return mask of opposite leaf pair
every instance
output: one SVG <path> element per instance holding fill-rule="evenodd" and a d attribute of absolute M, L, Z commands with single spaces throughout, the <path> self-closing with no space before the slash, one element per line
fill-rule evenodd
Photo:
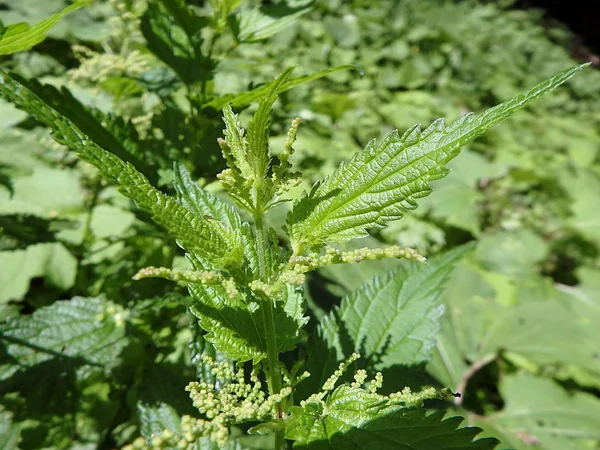
<path fill-rule="evenodd" d="M 416 200 L 432 192 L 429 182 L 447 174 L 444 165 L 458 154 L 461 148 L 493 125 L 559 85 L 583 68 L 585 64 L 562 72 L 521 95 L 478 115 L 468 115 L 447 127 L 440 119 L 423 131 L 417 125 L 403 134 L 393 132 L 380 143 L 372 142 L 296 201 L 287 216 L 286 226 L 291 249 L 281 247 L 270 230 L 265 229 L 264 216 L 269 209 L 286 200 L 281 196 L 297 183 L 300 175 L 292 172 L 289 160 L 299 121 L 294 121 L 277 164 L 270 158 L 268 146 L 271 108 L 279 91 L 289 84 L 290 68 L 262 91 L 265 95 L 245 134 L 230 106 L 224 106 L 225 140 L 219 140 L 228 168 L 218 176 L 237 206 L 249 213 L 254 223 L 246 223 L 233 208 L 196 185 L 182 165 L 174 169 L 177 200 L 158 190 L 130 162 L 126 162 L 64 115 L 63 93 L 35 84 L 33 90 L 6 74 L 1 74 L 0 94 L 51 128 L 54 139 L 70 148 L 95 167 L 177 240 L 194 268 L 182 273 L 167 268 L 149 269 L 143 275 L 162 276 L 187 282 L 193 301 L 192 310 L 210 343 L 223 355 L 236 362 L 252 361 L 256 372 L 263 372 L 272 402 L 258 415 L 230 414 L 223 405 L 209 414 L 227 419 L 223 426 L 253 420 L 265 420 L 275 433 L 275 448 L 282 449 L 284 436 L 313 449 L 328 441 L 334 448 L 345 448 L 350 441 L 359 449 L 371 448 L 387 432 L 394 436 L 394 443 L 425 449 L 457 444 L 452 448 L 468 448 L 475 431 L 455 432 L 456 422 L 440 420 L 440 415 L 424 417 L 423 410 L 412 412 L 413 403 L 441 395 L 435 390 L 413 396 L 407 391 L 383 398 L 376 391 L 382 380 L 376 375 L 370 386 L 362 387 L 367 373 L 359 371 L 353 385 L 334 388 L 326 382 L 320 395 L 314 393 L 294 407 L 293 388 L 305 375 L 297 375 L 299 364 L 290 376 L 278 356 L 300 346 L 304 338 L 304 297 L 300 286 L 304 273 L 324 265 L 390 257 L 422 258 L 416 252 L 398 248 L 344 252 L 332 249 L 320 253 L 327 243 L 343 242 L 365 236 L 369 228 L 380 228 L 416 206 Z M 398 355 L 412 353 L 411 363 L 424 361 L 427 351 L 405 347 L 390 330 L 409 328 L 401 319 L 406 304 L 376 301 L 376 297 L 387 289 L 394 291 L 395 283 L 374 283 L 371 302 L 348 299 L 317 330 L 335 362 L 363 349 L 371 371 L 398 363 Z M 425 292 L 410 299 L 424 299 L 425 309 L 416 308 L 415 324 L 434 322 L 441 312 L 436 303 L 439 287 L 449 269 L 449 262 L 433 273 L 419 272 Z M 370 320 L 387 307 L 396 307 L 382 335 Z M 223 445 L 223 427 L 207 428 L 184 443 L 192 444 L 198 436 L 210 436 Z M 202 398 L 215 397 L 228 388 L 206 385 L 196 393 Z M 306 360 L 306 366 L 320 367 L 315 353 Z M 339 330 L 342 326 L 352 336 L 349 344 Z M 465 249 L 448 254 L 451 261 Z M 433 427 L 424 437 L 422 427 Z M 402 283 L 411 276 L 402 272 Z"/>

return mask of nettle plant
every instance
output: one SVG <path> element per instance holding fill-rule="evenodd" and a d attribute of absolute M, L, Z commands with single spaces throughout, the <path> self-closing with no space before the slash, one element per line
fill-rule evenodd
<path fill-rule="evenodd" d="M 193 269 L 142 268 L 135 278 L 160 277 L 187 284 L 192 301 L 191 310 L 203 331 L 204 353 L 197 363 L 205 369 L 200 379 L 185 386 L 199 417 L 183 416 L 180 423 L 134 441 L 128 448 L 212 448 L 213 444 L 227 448 L 244 448 L 229 433 L 236 424 L 254 434 L 270 434 L 269 448 L 282 449 L 292 441 L 294 448 L 423 449 L 493 448 L 498 441 L 490 438 L 473 441 L 480 428 L 458 428 L 462 417 L 445 419 L 442 410 L 428 415 L 424 402 L 460 394 L 432 387 L 413 391 L 409 388 L 385 394 L 382 370 L 425 363 L 443 310 L 437 299 L 454 262 L 470 248 L 463 246 L 428 261 L 414 250 L 397 247 L 344 251 L 332 245 L 367 236 L 369 229 L 381 228 L 417 206 L 417 199 L 432 192 L 429 182 L 447 175 L 446 165 L 467 144 L 491 127 L 569 79 L 586 65 L 565 70 L 524 93 L 481 114 L 469 114 L 447 127 L 440 118 L 424 130 L 418 125 L 401 134 L 395 130 L 379 143 L 374 140 L 293 203 L 287 215 L 284 244 L 277 231 L 267 226 L 269 210 L 291 200 L 285 195 L 300 183 L 301 174 L 293 169 L 291 158 L 300 120 L 293 120 L 282 150 L 274 158 L 269 151 L 270 114 L 278 93 L 289 86 L 290 68 L 261 90 L 264 94 L 246 131 L 230 104 L 223 107 L 224 137 L 217 141 L 228 167 L 217 176 L 231 203 L 209 193 L 193 180 L 184 164 L 174 163 L 174 197 L 155 188 L 136 167 L 100 145 L 60 112 L 61 108 L 10 75 L 1 73 L 0 94 L 53 130 L 52 138 L 76 152 L 170 233 L 184 251 Z M 397 270 L 374 280 L 349 296 L 308 333 L 304 291 L 306 273 L 329 264 L 349 264 L 387 258 L 411 259 Z"/>

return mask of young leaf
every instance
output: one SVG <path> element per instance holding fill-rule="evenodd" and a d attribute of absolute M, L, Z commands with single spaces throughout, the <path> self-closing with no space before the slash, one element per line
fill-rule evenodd
<path fill-rule="evenodd" d="M 469 114 L 447 127 L 440 118 L 423 131 L 418 125 L 409 129 L 401 136 L 395 130 L 378 145 L 372 140 L 364 150 L 354 155 L 348 163 L 344 163 L 330 176 L 318 183 L 296 203 L 287 218 L 287 226 L 294 254 L 301 254 L 310 248 L 322 246 L 326 242 L 341 242 L 365 236 L 368 228 L 383 228 L 387 221 L 400 219 L 405 211 L 416 208 L 416 199 L 427 195 L 432 191 L 429 182 L 447 175 L 445 164 L 458 155 L 460 149 L 492 126 L 503 120 L 535 99 L 545 94 L 567 80 L 588 64 L 568 69 L 537 85 L 528 91 L 479 115 Z"/>
<path fill-rule="evenodd" d="M 255 176 L 264 179 L 266 176 L 270 160 L 269 156 L 268 143 L 269 134 L 271 126 L 271 110 L 277 98 L 277 93 L 280 88 L 287 80 L 295 68 L 289 67 L 283 71 L 271 85 L 269 90 L 265 96 L 261 99 L 258 109 L 249 124 L 248 129 L 248 153 L 247 158 L 252 165 Z"/>
<path fill-rule="evenodd" d="M 229 168 L 218 175 L 222 185 L 236 201 L 239 205 L 254 214 L 262 214 L 275 204 L 274 198 L 280 186 L 277 181 L 267 177 L 271 159 L 269 154 L 268 141 L 271 118 L 271 108 L 277 97 L 277 90 L 286 80 L 294 68 L 290 67 L 283 72 L 270 87 L 266 95 L 261 101 L 258 109 L 249 125 L 247 136 L 244 135 L 244 130 L 239 122 L 238 117 L 228 104 L 223 110 L 223 116 L 226 127 L 224 131 L 226 139 L 219 141 L 223 154 Z"/>
<path fill-rule="evenodd" d="M 471 427 L 457 429 L 463 419 L 459 416 L 443 420 L 444 413 L 440 411 L 425 417 L 425 409 L 414 410 L 409 408 L 383 404 L 377 396 L 360 389 L 343 384 L 327 397 L 324 406 L 313 403 L 307 404 L 303 407 L 292 407 L 286 430 L 286 438 L 295 440 L 294 448 L 312 450 L 330 449 L 387 450 L 409 449 L 414 450 L 444 450 L 493 449 L 498 441 L 494 439 L 481 439 L 473 442 L 474 437 L 480 432 L 481 428 Z"/>
<path fill-rule="evenodd" d="M 341 306 L 331 314 L 329 320 L 321 322 L 321 327 L 330 344 L 334 344 L 338 352 L 338 359 L 342 359 L 353 352 L 357 352 L 368 359 L 373 369 L 380 370 L 396 365 L 415 365 L 428 360 L 430 352 L 435 344 L 435 335 L 439 328 L 438 320 L 445 309 L 438 301 L 442 288 L 456 261 L 473 247 L 463 245 L 433 259 L 427 264 L 413 263 L 404 265 L 382 277 L 376 277 L 352 294 L 342 299 Z M 349 345 L 342 341 L 349 339 L 354 348 L 342 348 Z"/>
<path fill-rule="evenodd" d="M 8 54 L 27 50 L 44 40 L 48 31 L 65 15 L 87 4 L 89 0 L 85 0 L 74 3 L 60 12 L 42 21 L 31 27 L 26 23 L 22 22 L 4 27 L 0 26 L 0 55 Z"/>
<path fill-rule="evenodd" d="M 275 81 L 265 84 L 249 91 L 238 94 L 228 94 L 214 99 L 205 105 L 204 107 L 220 110 L 228 104 L 235 108 L 241 108 L 246 106 L 257 100 L 265 97 L 274 83 L 278 83 L 276 79 Z M 298 77 L 288 80 L 279 86 L 276 92 L 278 94 L 297 86 L 326 76 L 342 70 L 356 70 L 356 67 L 351 65 L 343 65 L 323 70 L 311 74 Z"/>
<path fill-rule="evenodd" d="M 24 110 L 52 129 L 54 140 L 77 152 L 82 159 L 96 166 L 104 177 L 118 185 L 122 193 L 135 201 L 139 207 L 151 213 L 154 221 L 166 228 L 186 250 L 194 252 L 199 256 L 216 265 L 237 267 L 241 264 L 240 253 L 232 250 L 222 229 L 209 221 L 198 217 L 173 199 L 153 187 L 146 178 L 130 164 L 123 161 L 115 155 L 101 148 L 93 142 L 69 120 L 43 102 L 38 96 L 6 74 L 0 72 L 0 94 L 20 108 Z"/>
<path fill-rule="evenodd" d="M 114 362 L 127 342 L 125 338 L 125 310 L 102 298 L 89 298 L 75 297 L 68 301 L 59 301 L 49 306 L 36 310 L 32 315 L 15 318 L 0 326 L 0 339 L 6 347 L 6 352 L 22 367 L 32 366 L 54 358 L 67 358 L 79 361 L 83 364 L 100 365 L 105 366 Z"/>

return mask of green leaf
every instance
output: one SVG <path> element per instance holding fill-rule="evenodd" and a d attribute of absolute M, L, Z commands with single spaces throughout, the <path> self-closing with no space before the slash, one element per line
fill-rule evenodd
<path fill-rule="evenodd" d="M 502 440 L 502 445 L 519 450 L 538 448 L 545 450 L 573 450 L 596 447 L 600 442 L 600 401 L 595 396 L 582 392 L 570 393 L 551 380 L 535 377 L 525 373 L 516 375 L 507 375 L 501 380 L 500 389 L 505 405 L 503 410 L 485 417 L 479 424 L 495 432 Z"/>
<path fill-rule="evenodd" d="M 238 254 L 237 258 L 243 258 L 244 238 L 242 231 L 243 226 L 241 218 L 232 206 L 217 197 L 210 194 L 191 179 L 191 177 L 184 165 L 175 165 L 174 172 L 174 187 L 177 191 L 179 203 L 197 216 L 199 220 L 207 220 L 216 222 L 217 226 L 221 227 L 229 246 L 229 252 Z"/>
<path fill-rule="evenodd" d="M 20 426 L 12 423 L 12 414 L 0 407 L 0 447 L 4 450 L 16 450 L 19 448 L 20 438 Z"/>
<path fill-rule="evenodd" d="M 330 394 L 323 405 L 311 403 L 303 408 L 295 406 L 291 408 L 291 416 L 286 427 L 286 438 L 295 440 L 294 448 L 312 450 L 330 449 L 385 450 L 442 450 L 493 449 L 497 441 L 493 439 L 484 439 L 473 442 L 474 437 L 482 430 L 475 427 L 457 429 L 463 419 L 459 416 L 443 420 L 444 412 L 437 412 L 425 417 L 425 409 L 412 409 L 386 406 L 374 395 L 353 387 L 342 385 Z"/>
<path fill-rule="evenodd" d="M 272 84 L 276 83 L 278 80 L 268 83 L 254 89 L 236 95 L 232 94 L 225 95 L 214 99 L 203 107 L 213 108 L 216 110 L 220 110 L 228 104 L 235 108 L 240 108 L 248 105 L 259 99 L 264 98 L 271 88 Z M 351 65 L 342 65 L 336 67 L 325 69 L 311 74 L 298 77 L 288 80 L 277 88 L 277 94 L 284 92 L 292 88 L 303 84 L 326 76 L 342 70 L 356 70 L 356 67 Z"/>
<path fill-rule="evenodd" d="M 299 17 L 309 12 L 312 8 L 308 7 L 300 10 L 288 15 L 278 18 L 272 17 L 265 14 L 258 8 L 252 9 L 245 9 L 238 12 L 238 30 L 237 39 L 242 43 L 255 43 L 268 38 L 290 26 Z"/>
<path fill-rule="evenodd" d="M 110 237 L 116 237 L 121 238 L 126 231 L 132 226 L 135 221 L 135 216 L 132 212 L 110 205 L 102 204 L 95 207 L 91 212 L 90 229 L 97 238 L 102 239 Z"/>
<path fill-rule="evenodd" d="M 548 245 L 543 239 L 533 232 L 527 229 L 520 229 L 514 232 L 504 231 L 485 236 L 479 241 L 474 257 L 487 270 L 504 274 L 509 276 L 525 278 L 536 272 L 536 267 L 547 257 Z"/>
<path fill-rule="evenodd" d="M 242 221 L 240 216 L 233 207 L 218 197 L 212 195 L 200 186 L 197 182 L 193 181 L 190 174 L 183 164 L 179 164 L 174 166 L 174 187 L 178 194 L 178 201 L 185 207 L 199 216 L 207 215 L 223 224 L 234 231 L 239 232 L 242 226 Z"/>
<path fill-rule="evenodd" d="M 210 286 L 195 284 L 188 287 L 191 294 L 195 301 L 190 310 L 198 318 L 200 327 L 207 332 L 205 339 L 214 345 L 215 349 L 230 358 L 240 361 L 252 360 L 256 363 L 267 357 L 266 326 L 272 326 L 265 324 L 260 309 L 262 300 L 254 297 L 251 292 L 243 291 L 232 298 L 221 285 Z M 277 338 L 278 351 L 283 352 L 293 350 L 303 338 L 304 334 L 301 329 L 309 319 L 303 316 L 303 305 L 301 293 L 289 286 L 274 303 L 274 319 Z M 202 270 L 197 260 L 191 259 L 197 270 Z"/>
<path fill-rule="evenodd" d="M 206 23 L 206 19 L 197 15 L 192 8 L 188 7 L 186 0 L 161 0 L 160 3 L 171 16 L 176 24 L 183 29 L 186 35 L 193 41 L 193 39 L 201 39 L 197 35 Z"/>
<path fill-rule="evenodd" d="M 338 359 L 343 359 L 353 352 L 358 352 L 369 361 L 368 365 L 377 370 L 381 370 L 396 365 L 415 365 L 428 360 L 430 352 L 435 343 L 435 336 L 439 328 L 438 321 L 444 309 L 438 300 L 444 284 L 454 265 L 472 246 L 462 246 L 435 258 L 426 264 L 412 263 L 404 265 L 384 276 L 376 276 L 373 280 L 342 300 L 341 306 L 331 314 L 330 320 L 321 322 L 321 326 L 329 326 L 324 331 L 330 343 L 335 345 L 338 351 Z M 354 348 L 343 349 L 345 339 L 350 340 Z"/>
<path fill-rule="evenodd" d="M 434 218 L 443 220 L 446 224 L 469 231 L 476 237 L 481 233 L 481 215 L 482 209 L 481 204 L 485 197 L 479 184 L 479 180 L 488 180 L 496 178 L 504 174 L 506 170 L 502 165 L 491 163 L 481 154 L 466 149 L 462 151 L 460 159 L 455 159 L 447 165 L 452 171 L 446 178 L 436 183 L 436 194 L 423 199 L 421 204 L 422 212 L 427 209 Z M 400 109 L 405 105 L 399 104 Z"/>
<path fill-rule="evenodd" d="M 567 191 L 572 199 L 570 206 L 572 213 L 572 217 L 567 220 L 568 225 L 575 230 L 579 232 L 586 238 L 593 242 L 598 246 L 600 242 L 600 212 L 600 198 L 597 194 L 600 188 L 600 178 L 597 174 L 590 170 L 580 170 L 574 177 L 572 174 L 561 181 Z"/>
<path fill-rule="evenodd" d="M 24 249 L 31 245 L 41 243 L 53 242 L 57 240 L 56 234 L 59 230 L 70 227 L 69 221 L 58 219 L 45 219 L 32 214 L 16 214 L 0 214 L 0 251 Z"/>
<path fill-rule="evenodd" d="M 137 407 L 140 421 L 140 427 L 141 435 L 145 438 L 147 442 L 151 442 L 151 439 L 165 430 L 169 430 L 175 435 L 182 435 L 181 417 L 173 407 L 163 402 L 151 405 L 142 403 L 138 403 Z M 198 438 L 195 444 L 195 448 L 206 450 L 249 450 L 257 447 L 250 447 L 243 445 L 239 438 L 230 437 L 225 446 L 221 448 L 207 437 Z"/>
<path fill-rule="evenodd" d="M 6 353 L 18 363 L 20 367 L 29 367 L 54 358 L 64 358 L 84 364 L 99 366 L 106 366 L 114 363 L 125 345 L 125 322 L 126 312 L 120 307 L 102 298 L 91 298 L 75 297 L 67 301 L 58 301 L 49 306 L 38 309 L 31 315 L 17 317 L 0 326 L 0 339 L 6 347 Z"/>
<path fill-rule="evenodd" d="M 173 199 L 153 187 L 145 176 L 137 171 L 133 166 L 95 144 L 69 120 L 47 105 L 35 94 L 9 76 L 0 72 L 1 77 L 0 94 L 34 116 L 53 130 L 53 139 L 77 152 L 82 159 L 97 167 L 102 175 L 110 181 L 116 183 L 123 194 L 135 201 L 139 207 L 151 213 L 154 221 L 169 231 L 172 236 L 176 238 L 182 247 L 217 265 L 224 266 L 239 266 L 241 262 L 237 253 L 231 253 L 222 229 L 209 221 L 196 216 Z"/>
<path fill-rule="evenodd" d="M 318 183 L 296 203 L 287 218 L 287 226 L 294 252 L 300 254 L 313 247 L 318 247 L 327 242 L 341 242 L 365 236 L 368 228 L 383 228 L 387 221 L 400 219 L 405 211 L 416 208 L 418 198 L 428 195 L 431 191 L 429 181 L 441 178 L 448 173 L 444 166 L 459 153 L 460 149 L 492 126 L 503 120 L 535 99 L 547 93 L 588 65 L 581 65 L 564 71 L 537 85 L 528 91 L 479 115 L 468 114 L 446 128 L 442 120 L 437 120 L 423 131 L 417 126 L 410 128 L 401 137 L 396 130 L 390 134 L 378 145 L 372 140 L 363 151 L 355 154 L 348 163 L 343 163 L 334 173 Z"/>
<path fill-rule="evenodd" d="M 229 168 L 225 170 L 218 175 L 222 185 L 236 201 L 239 205 L 252 213 L 261 215 L 277 202 L 276 195 L 280 187 L 279 183 L 268 177 L 269 167 L 271 160 L 268 147 L 268 143 L 271 120 L 271 109 L 277 97 L 277 91 L 294 69 L 290 67 L 280 74 L 259 104 L 258 109 L 249 125 L 247 136 L 244 136 L 244 130 L 241 126 L 238 117 L 228 104 L 223 110 L 223 117 L 226 127 L 224 131 L 226 140 L 219 141 L 223 154 Z"/>
<path fill-rule="evenodd" d="M 501 276 L 493 286 L 486 281 L 488 274 L 469 267 L 459 266 L 448 282 L 443 298 L 447 313 L 442 320 L 442 328 L 428 371 L 443 384 L 459 392 L 464 390 L 475 371 L 502 355 L 516 364 L 535 370 L 539 368 L 558 377 L 571 376 L 574 369 L 584 370 L 590 376 L 597 380 L 600 375 L 600 360 L 595 356 L 600 335 L 600 331 L 596 325 L 600 319 L 600 304 L 576 288 L 560 289 L 548 280 L 536 278 L 515 282 L 514 278 Z"/>
<path fill-rule="evenodd" d="M 147 42 L 149 50 L 174 71 L 184 84 L 191 85 L 199 81 L 210 79 L 214 64 L 212 59 L 201 54 L 202 42 L 202 29 L 207 23 L 206 18 L 200 18 L 177 0 L 167 0 L 161 1 L 153 0 L 148 3 L 148 7 L 142 18 L 140 26 L 143 35 Z"/>
<path fill-rule="evenodd" d="M 6 27 L 0 26 L 0 55 L 8 54 L 27 50 L 44 40 L 48 31 L 66 14 L 83 6 L 89 2 L 86 0 L 84 1 L 79 1 L 68 7 L 59 13 L 55 14 L 48 18 L 31 27 L 25 23 L 19 23 L 10 25 Z"/>
<path fill-rule="evenodd" d="M 152 405 L 146 404 L 142 402 L 138 402 L 137 407 L 140 423 L 140 432 L 148 441 L 155 435 L 159 434 L 164 430 L 169 430 L 176 434 L 180 434 L 182 430 L 181 427 L 181 417 L 173 407 L 165 403 L 161 403 Z"/>
<path fill-rule="evenodd" d="M 46 218 L 69 218 L 75 211 L 83 211 L 85 197 L 81 189 L 81 176 L 76 170 L 62 169 L 57 169 L 46 166 L 31 167 L 31 173 L 24 176 L 16 177 L 13 181 L 15 193 L 11 198 L 7 192 L 0 191 L 0 212 L 12 214 L 28 214 Z"/>
<path fill-rule="evenodd" d="M 43 243 L 30 246 L 22 250 L 0 252 L 0 291 L 0 303 L 12 300 L 21 300 L 27 293 L 31 280 L 38 277 L 43 277 L 48 285 L 65 292 L 74 285 L 77 272 L 77 259 L 60 243 Z"/>
<path fill-rule="evenodd" d="M 294 69 L 293 67 L 289 67 L 280 74 L 274 82 L 270 84 L 270 88 L 265 97 L 261 99 L 258 109 L 254 115 L 248 126 L 248 134 L 247 138 L 248 146 L 248 154 L 246 157 L 249 163 L 255 176 L 262 179 L 266 177 L 268 167 L 270 162 L 268 144 L 271 125 L 271 113 L 273 105 L 277 98 L 277 93 L 282 85 L 284 85 Z"/>
<path fill-rule="evenodd" d="M 77 99 L 71 93 L 67 88 L 63 87 L 59 90 L 51 85 L 44 85 L 35 80 L 27 80 L 15 74 L 10 74 L 14 80 L 27 88 L 47 105 L 64 117 L 68 119 L 82 132 L 100 147 L 114 154 L 124 161 L 133 165 L 154 183 L 158 178 L 155 169 L 151 169 L 146 162 L 146 157 L 140 148 L 139 137 L 136 130 L 131 123 L 125 122 L 122 118 L 104 113 L 97 109 L 85 106 Z"/>

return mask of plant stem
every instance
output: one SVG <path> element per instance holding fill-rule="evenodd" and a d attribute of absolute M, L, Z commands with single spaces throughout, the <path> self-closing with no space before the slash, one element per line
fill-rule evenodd
<path fill-rule="evenodd" d="M 458 385 L 456 389 L 458 393 L 463 393 L 462 397 L 455 397 L 454 402 L 456 405 L 460 406 L 464 400 L 464 393 L 466 389 L 469 379 L 479 370 L 483 367 L 496 359 L 498 356 L 494 353 L 485 356 L 480 359 L 471 365 L 463 376 Z"/>
<path fill-rule="evenodd" d="M 266 338 L 267 350 L 267 381 L 268 389 L 270 394 L 277 394 L 281 391 L 282 385 L 282 381 L 279 366 L 279 354 L 275 327 L 273 299 L 264 296 L 261 305 L 261 310 Z M 259 274 L 261 281 L 268 283 L 270 282 L 270 266 L 267 254 L 268 249 L 262 215 L 257 213 L 254 218 L 256 243 L 258 256 Z M 276 432 L 275 443 L 275 449 L 279 450 L 284 448 L 284 432 L 280 430 Z M 277 407 L 277 416 L 281 419 L 283 411 L 280 404 Z"/>
<path fill-rule="evenodd" d="M 93 212 L 94 209 L 97 204 L 99 196 L 102 190 L 102 177 L 98 174 L 94 176 L 91 182 L 91 194 L 88 201 L 86 203 L 86 208 L 88 211 L 84 227 L 83 237 L 81 247 L 81 254 L 89 250 L 93 240 L 93 235 L 91 227 Z"/>

